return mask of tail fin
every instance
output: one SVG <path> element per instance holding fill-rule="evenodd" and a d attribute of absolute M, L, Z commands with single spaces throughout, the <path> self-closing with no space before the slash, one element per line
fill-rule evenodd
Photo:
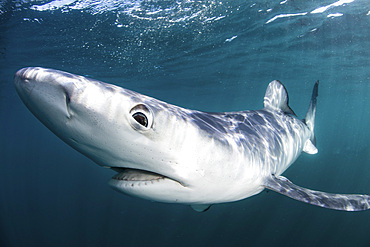
<path fill-rule="evenodd" d="M 314 133 L 314 128 L 315 118 L 317 99 L 318 93 L 318 89 L 319 81 L 317 81 L 314 86 L 310 103 L 305 119 L 303 121 L 307 126 L 311 132 L 311 136 L 309 140 L 305 143 L 303 151 L 310 154 L 314 154 L 317 153 L 316 142 L 315 134 Z"/>

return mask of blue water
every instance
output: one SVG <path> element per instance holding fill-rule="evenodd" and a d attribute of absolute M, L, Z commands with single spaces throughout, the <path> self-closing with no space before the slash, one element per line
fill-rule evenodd
<path fill-rule="evenodd" d="M 197 213 L 187 206 L 152 202 L 127 196 L 114 191 L 106 184 L 114 172 L 101 168 L 65 144 L 40 123 L 24 106 L 15 91 L 13 84 L 14 73 L 24 66 L 40 66 L 58 69 L 119 85 L 183 107 L 207 111 L 232 111 L 261 108 L 266 85 L 273 79 L 280 79 L 289 91 L 291 108 L 303 119 L 307 109 L 313 84 L 319 79 L 320 85 L 315 128 L 319 153 L 315 155 L 304 154 L 283 174 L 298 185 L 324 191 L 340 193 L 370 193 L 370 82 L 370 6 L 368 0 L 282 1 L 139 1 L 72 1 L 25 1 L 0 1 L 0 246 L 239 246 L 370 246 L 369 225 L 370 211 L 352 213 L 329 210 L 305 204 L 271 192 L 261 194 L 238 202 L 214 206 L 206 213 Z"/>

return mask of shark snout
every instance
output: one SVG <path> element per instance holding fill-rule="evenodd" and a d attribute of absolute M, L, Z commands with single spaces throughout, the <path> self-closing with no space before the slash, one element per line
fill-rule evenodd
<path fill-rule="evenodd" d="M 15 75 L 15 78 L 16 82 L 23 81 L 27 80 L 28 79 L 27 72 L 29 68 L 23 68 L 19 70 L 18 70 Z"/>
<path fill-rule="evenodd" d="M 43 122 L 49 122 L 47 123 L 62 121 L 66 118 L 70 118 L 70 114 L 68 107 L 74 90 L 73 78 L 69 77 L 67 73 L 56 73 L 49 69 L 34 67 L 30 67 L 24 68 L 16 72 L 14 79 L 15 87 L 21 99 L 30 110 Z"/>
<path fill-rule="evenodd" d="M 37 74 L 38 68 L 29 67 L 27 68 L 23 68 L 17 71 L 15 75 L 16 82 L 29 82 L 29 80 L 31 80 L 35 78 Z"/>
<path fill-rule="evenodd" d="M 15 86 L 18 91 L 32 88 L 36 86 L 36 84 L 41 83 L 45 84 L 46 83 L 50 84 L 51 83 L 58 84 L 56 83 L 55 82 L 55 76 L 52 75 L 54 74 L 48 73 L 48 69 L 36 67 L 27 67 L 21 69 L 16 72 L 14 79 Z"/>
<path fill-rule="evenodd" d="M 51 84 L 49 83 L 53 80 L 49 80 L 52 79 L 50 75 L 46 73 L 46 69 L 35 67 L 26 67 L 28 68 L 23 68 L 17 71 L 15 75 L 14 80 L 15 86 L 22 99 L 23 99 L 25 91 L 29 93 L 31 93 L 32 89 L 35 87 L 40 87 L 40 84 L 44 84 L 41 86 L 44 87 L 44 85 Z M 46 76 L 50 78 L 47 79 Z"/>
<path fill-rule="evenodd" d="M 14 80 L 15 86 L 18 93 L 21 97 L 22 99 L 22 101 L 25 94 L 30 93 L 33 86 L 33 84 L 29 82 L 31 82 L 36 77 L 37 73 L 37 72 L 36 68 L 24 68 L 19 70 L 18 70 L 15 75 Z"/>

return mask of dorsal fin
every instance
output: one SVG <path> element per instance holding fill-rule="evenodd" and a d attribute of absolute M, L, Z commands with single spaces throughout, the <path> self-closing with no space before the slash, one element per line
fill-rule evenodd
<path fill-rule="evenodd" d="M 277 80 L 273 80 L 275 81 L 270 82 L 266 91 L 264 98 L 264 108 L 265 108 L 272 111 L 282 111 L 287 114 L 291 114 L 295 116 L 297 116 L 296 115 L 293 110 L 289 107 L 289 99 L 287 91 L 283 84 L 279 81 Z"/>

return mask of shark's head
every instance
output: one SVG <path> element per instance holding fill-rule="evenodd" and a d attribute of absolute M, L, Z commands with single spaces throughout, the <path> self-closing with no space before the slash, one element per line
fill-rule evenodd
<path fill-rule="evenodd" d="M 117 86 L 56 70 L 40 68 L 24 68 L 17 72 L 15 78 L 15 85 L 18 93 L 25 104 L 40 121 L 65 142 L 97 163 L 102 166 L 111 168 L 118 173 L 109 182 L 114 189 L 129 194 L 151 200 L 165 202 L 174 202 L 190 204 L 201 204 L 215 198 L 214 193 L 219 193 L 219 201 L 225 201 L 225 197 L 233 197 L 233 192 L 222 194 L 223 187 L 233 182 L 234 175 L 226 176 L 224 171 L 217 169 L 217 164 L 225 164 L 231 161 L 219 150 L 223 150 L 222 143 L 216 142 L 197 126 L 189 117 L 194 111 L 183 109 Z M 199 153 L 209 153 L 210 155 L 196 155 Z M 231 174 L 237 172 L 230 168 Z"/>

